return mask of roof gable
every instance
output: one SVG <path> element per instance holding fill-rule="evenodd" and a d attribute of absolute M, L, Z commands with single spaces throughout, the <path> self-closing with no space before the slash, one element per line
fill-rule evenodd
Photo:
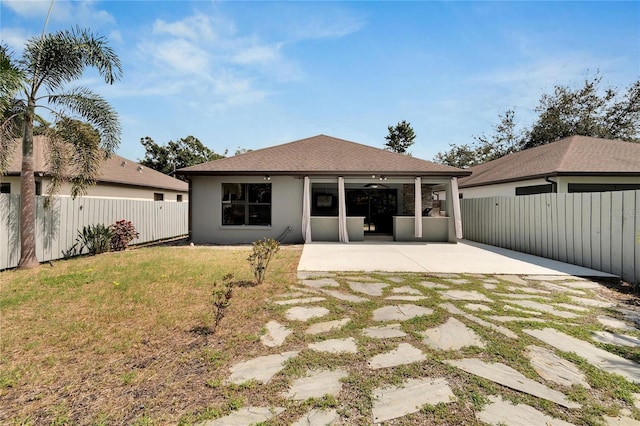
<path fill-rule="evenodd" d="M 470 174 L 463 170 L 376 148 L 324 135 L 316 136 L 254 151 L 239 155 L 180 169 L 177 173 L 187 175 L 262 174 L 335 174 L 353 175 L 362 174 L 411 175 L 464 176 Z"/>
<path fill-rule="evenodd" d="M 461 179 L 458 185 L 462 188 L 537 178 L 546 176 L 569 175 L 608 174 L 613 175 L 636 174 L 640 175 L 640 143 L 627 142 L 623 141 L 582 136 L 572 136 L 548 144 L 514 153 L 468 169 L 473 175 Z"/>
<path fill-rule="evenodd" d="M 98 179 L 98 183 L 110 183 L 143 187 L 155 188 L 188 192 L 188 184 L 184 182 L 144 166 L 115 154 L 105 160 L 101 166 Z M 34 136 L 34 171 L 37 173 L 43 173 L 46 175 L 48 170 L 45 159 L 46 143 L 44 136 Z M 22 157 L 21 145 L 21 141 L 17 141 L 12 159 L 6 174 L 20 174 Z"/>

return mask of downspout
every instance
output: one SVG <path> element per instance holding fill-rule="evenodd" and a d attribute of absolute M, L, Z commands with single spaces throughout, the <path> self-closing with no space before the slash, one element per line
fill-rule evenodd
<path fill-rule="evenodd" d="M 556 181 L 552 181 L 549 176 L 545 176 L 545 181 L 551 184 L 552 186 L 552 193 L 557 193 L 557 183 Z"/>

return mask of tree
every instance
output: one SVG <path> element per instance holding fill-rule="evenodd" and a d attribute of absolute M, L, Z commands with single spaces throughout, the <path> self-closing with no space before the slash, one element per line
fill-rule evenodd
<path fill-rule="evenodd" d="M 608 139 L 620 139 L 632 142 L 640 142 L 640 80 L 629 86 L 625 93 L 621 95 L 613 88 L 600 89 L 601 76 L 597 74 L 594 78 L 585 80 L 583 86 L 576 88 L 565 86 L 555 86 L 553 93 L 542 95 L 535 110 L 539 115 L 530 127 L 516 132 L 513 110 L 508 110 L 505 114 L 500 116 L 501 122 L 494 127 L 494 133 L 489 137 L 484 136 L 474 138 L 475 144 L 451 145 L 449 150 L 436 154 L 433 161 L 462 168 L 469 167 L 487 162 L 508 154 L 542 145 L 575 135 L 598 137 Z"/>
<path fill-rule="evenodd" d="M 384 138 L 388 141 L 385 144 L 385 149 L 398 153 L 410 155 L 408 148 L 414 144 L 415 134 L 409 122 L 404 121 L 398 122 L 396 126 L 388 126 L 389 134 Z"/>
<path fill-rule="evenodd" d="M 157 144 L 152 138 L 147 136 L 140 139 L 141 143 L 145 149 L 145 157 L 140 164 L 168 175 L 175 175 L 175 170 L 181 168 L 219 159 L 225 156 L 216 153 L 207 147 L 197 138 L 193 136 L 188 136 L 175 141 L 169 141 L 165 146 Z"/>
<path fill-rule="evenodd" d="M 601 75 L 596 75 L 592 80 L 587 79 L 582 87 L 575 89 L 565 86 L 556 86 L 552 94 L 545 94 L 540 98 L 539 105 L 535 110 L 539 115 L 537 120 L 532 126 L 527 136 L 523 141 L 522 150 L 546 144 L 573 135 L 579 135 L 615 139 L 621 139 L 636 142 L 640 140 L 640 81 L 637 81 L 628 88 L 626 94 L 621 96 L 612 88 L 607 88 L 601 92 L 599 87 L 602 80 Z"/>
<path fill-rule="evenodd" d="M 109 85 L 121 78 L 122 70 L 119 59 L 104 38 L 95 36 L 85 29 L 76 28 L 31 38 L 27 41 L 22 56 L 16 61 L 3 49 L 2 65 L 3 71 L 20 76 L 19 89 L 12 84 L 2 84 L 2 119 L 0 137 L 0 172 L 4 173 L 15 144 L 15 129 L 18 122 L 22 127 L 22 151 L 20 229 L 21 253 L 18 268 L 33 268 L 39 265 L 36 254 L 35 197 L 33 146 L 34 122 L 41 121 L 35 111 L 41 108 L 47 110 L 53 117 L 52 125 L 45 132 L 49 160 L 48 164 L 52 177 L 51 190 L 55 190 L 68 175 L 70 168 L 78 175 L 72 181 L 72 192 L 77 195 L 85 193 L 88 186 L 94 182 L 97 168 L 88 166 L 98 159 L 112 154 L 120 143 L 120 127 L 117 114 L 105 99 L 88 88 L 66 86 L 80 78 L 87 67 L 95 68 Z M 95 142 L 95 133 L 80 125 L 78 118 L 90 125 L 99 136 L 99 143 Z M 13 109 L 7 109 L 4 105 L 13 105 Z"/>
<path fill-rule="evenodd" d="M 504 114 L 499 116 L 500 122 L 494 126 L 494 133 L 488 137 L 485 135 L 474 137 L 475 141 L 473 144 L 454 145 L 450 144 L 450 150 L 438 153 L 435 157 L 435 161 L 444 164 L 460 168 L 465 168 L 470 167 L 496 159 L 513 152 L 517 151 L 522 139 L 522 132 L 516 131 L 515 114 L 514 110 L 507 110 Z"/>

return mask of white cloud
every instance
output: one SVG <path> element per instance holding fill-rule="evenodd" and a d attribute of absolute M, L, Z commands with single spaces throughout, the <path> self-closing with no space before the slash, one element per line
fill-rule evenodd
<path fill-rule="evenodd" d="M 213 29 L 213 22 L 208 16 L 201 14 L 197 14 L 179 21 L 171 22 L 167 22 L 160 19 L 156 20 L 153 26 L 153 33 L 159 35 L 168 35 L 197 42 L 212 42 L 216 40 L 216 35 Z"/>
<path fill-rule="evenodd" d="M 50 1 L 34 0 L 3 0 L 2 7 L 7 7 L 18 15 L 31 18 L 36 17 L 40 17 L 45 18 L 51 3 Z M 65 9 L 64 3 L 61 9 Z"/>
<path fill-rule="evenodd" d="M 13 52 L 17 54 L 22 51 L 26 42 L 31 36 L 31 34 L 27 34 L 23 29 L 11 28 L 2 28 L 0 31 L 0 37 L 3 43 L 7 44 Z"/>
<path fill-rule="evenodd" d="M 114 24 L 115 20 L 112 15 L 104 10 L 97 8 L 95 0 L 83 0 L 79 1 L 59 1 L 54 3 L 51 12 L 50 21 L 58 23 L 78 24 L 82 26 L 90 24 L 93 27 L 97 25 L 107 25 Z M 28 18 L 41 18 L 43 26 L 52 3 L 50 0 L 3 0 L 2 7 L 7 7 L 20 16 Z"/>
<path fill-rule="evenodd" d="M 154 62 L 162 66 L 167 66 L 172 70 L 180 74 L 206 76 L 209 71 L 209 53 L 197 45 L 181 39 L 174 39 L 153 43 L 147 43 L 141 46 L 141 50 L 152 57 Z"/>
<path fill-rule="evenodd" d="M 265 45 L 254 45 L 241 50 L 232 57 L 233 61 L 240 64 L 264 64 L 278 61 L 280 58 L 280 51 L 282 44 L 280 43 L 271 46 Z"/>

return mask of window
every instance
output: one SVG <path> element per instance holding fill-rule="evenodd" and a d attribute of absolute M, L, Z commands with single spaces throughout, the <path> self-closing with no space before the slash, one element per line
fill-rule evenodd
<path fill-rule="evenodd" d="M 42 186 L 41 182 L 37 181 L 35 183 L 35 192 L 37 196 L 43 195 L 42 194 Z"/>
<path fill-rule="evenodd" d="M 553 193 L 553 184 L 543 184 L 541 185 L 534 185 L 530 186 L 516 187 L 516 196 L 529 195 L 548 193 Z"/>
<path fill-rule="evenodd" d="M 183 200 L 182 194 L 178 194 L 176 198 L 177 203 L 178 202 L 182 202 Z"/>
<path fill-rule="evenodd" d="M 271 183 L 253 184 L 223 183 L 222 220 L 222 225 L 246 225 L 271 226 Z"/>
<path fill-rule="evenodd" d="M 569 183 L 568 186 L 568 193 L 595 192 L 606 192 L 615 191 L 636 190 L 640 189 L 640 184 L 636 183 L 624 184 L 626 183 L 612 184 L 588 183 L 583 184 Z"/>
<path fill-rule="evenodd" d="M 0 193 L 6 194 L 10 194 L 11 192 L 11 184 L 9 183 L 0 183 Z"/>
<path fill-rule="evenodd" d="M 164 201 L 164 194 L 162 193 L 154 193 L 154 201 Z"/>

